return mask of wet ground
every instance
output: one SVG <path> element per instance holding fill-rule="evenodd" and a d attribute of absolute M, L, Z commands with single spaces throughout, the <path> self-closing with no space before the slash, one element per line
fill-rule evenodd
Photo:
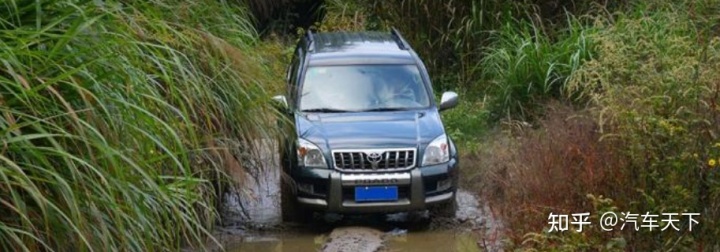
<path fill-rule="evenodd" d="M 280 193 L 279 186 L 281 175 L 277 168 L 277 156 L 270 141 L 257 141 L 254 148 L 261 151 L 259 161 L 251 161 L 229 168 L 228 172 L 243 190 L 230 188 L 223 196 L 223 206 L 220 211 L 224 221 L 215 234 L 220 244 L 210 246 L 216 250 L 237 251 L 423 251 L 501 251 L 500 231 L 502 223 L 494 217 L 489 206 L 467 191 L 459 190 L 457 196 L 458 210 L 453 218 L 430 218 L 428 211 L 392 214 L 358 215 L 315 214 L 314 219 L 305 224 L 281 222 Z M 237 160 L 251 160 L 240 156 Z"/>
<path fill-rule="evenodd" d="M 501 243 L 497 236 L 500 224 L 492 215 L 489 208 L 478 201 L 476 196 L 461 190 L 458 194 L 458 209 L 455 218 L 430 218 L 427 212 L 402 213 L 386 215 L 360 215 L 346 216 L 330 214 L 316 214 L 313 221 L 306 224 L 284 223 L 262 229 L 255 227 L 226 227 L 218 230 L 218 237 L 226 251 L 386 251 L 499 251 Z"/>
<path fill-rule="evenodd" d="M 481 251 L 476 239 L 474 236 L 468 233 L 460 233 L 449 231 L 432 231 L 428 232 L 412 232 L 407 234 L 388 237 L 384 237 L 385 241 L 380 239 L 380 236 L 375 236 L 367 243 L 362 244 L 343 242 L 342 243 L 334 242 L 326 243 L 327 236 L 322 234 L 318 235 L 308 234 L 288 234 L 283 236 L 254 238 L 232 243 L 226 245 L 226 251 L 234 252 L 247 251 L 338 251 Z M 357 237 L 357 233 L 365 231 L 361 228 L 355 228 L 344 233 L 345 237 Z M 366 237 L 360 237 L 360 239 L 369 239 Z"/>

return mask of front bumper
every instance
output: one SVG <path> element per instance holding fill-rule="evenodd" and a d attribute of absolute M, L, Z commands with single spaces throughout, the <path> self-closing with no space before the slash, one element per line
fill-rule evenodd
<path fill-rule="evenodd" d="M 415 168 L 404 172 L 374 173 L 349 173 L 326 169 L 313 168 L 295 169 L 291 174 L 298 186 L 297 200 L 302 205 L 317 210 L 338 213 L 384 213 L 423 210 L 432 205 L 446 202 L 454 198 L 458 179 L 458 165 L 456 159 L 452 158 L 449 162 L 437 165 Z M 399 190 L 399 200 L 390 202 L 355 202 L 353 193 L 355 187 L 364 185 L 397 185 Z M 438 183 L 443 184 L 451 183 L 450 185 L 438 188 Z"/>

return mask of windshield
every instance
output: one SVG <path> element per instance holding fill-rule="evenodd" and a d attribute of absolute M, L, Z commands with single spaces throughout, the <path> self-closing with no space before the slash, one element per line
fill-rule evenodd
<path fill-rule="evenodd" d="M 429 106 L 428 95 L 416 65 L 345 65 L 343 66 L 315 66 L 308 68 L 302 90 L 300 102 L 300 110 L 305 111 L 330 112 L 400 110 L 422 108 Z"/>

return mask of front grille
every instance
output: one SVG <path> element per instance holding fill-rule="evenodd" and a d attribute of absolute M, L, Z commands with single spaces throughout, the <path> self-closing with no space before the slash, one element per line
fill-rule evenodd
<path fill-rule="evenodd" d="M 379 170 L 399 170 L 411 168 L 415 166 L 415 161 L 416 157 L 414 149 L 384 149 L 382 150 L 365 150 L 337 151 L 333 152 L 333 156 L 335 168 L 342 170 L 370 171 Z"/>

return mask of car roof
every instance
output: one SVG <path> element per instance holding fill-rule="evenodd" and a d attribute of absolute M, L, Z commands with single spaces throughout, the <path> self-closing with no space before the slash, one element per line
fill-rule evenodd
<path fill-rule="evenodd" d="M 415 61 L 407 45 L 397 33 L 392 33 L 368 31 L 366 32 L 330 32 L 310 34 L 311 40 L 308 48 L 310 60 L 310 65 L 331 65 L 354 64 L 414 64 Z"/>

